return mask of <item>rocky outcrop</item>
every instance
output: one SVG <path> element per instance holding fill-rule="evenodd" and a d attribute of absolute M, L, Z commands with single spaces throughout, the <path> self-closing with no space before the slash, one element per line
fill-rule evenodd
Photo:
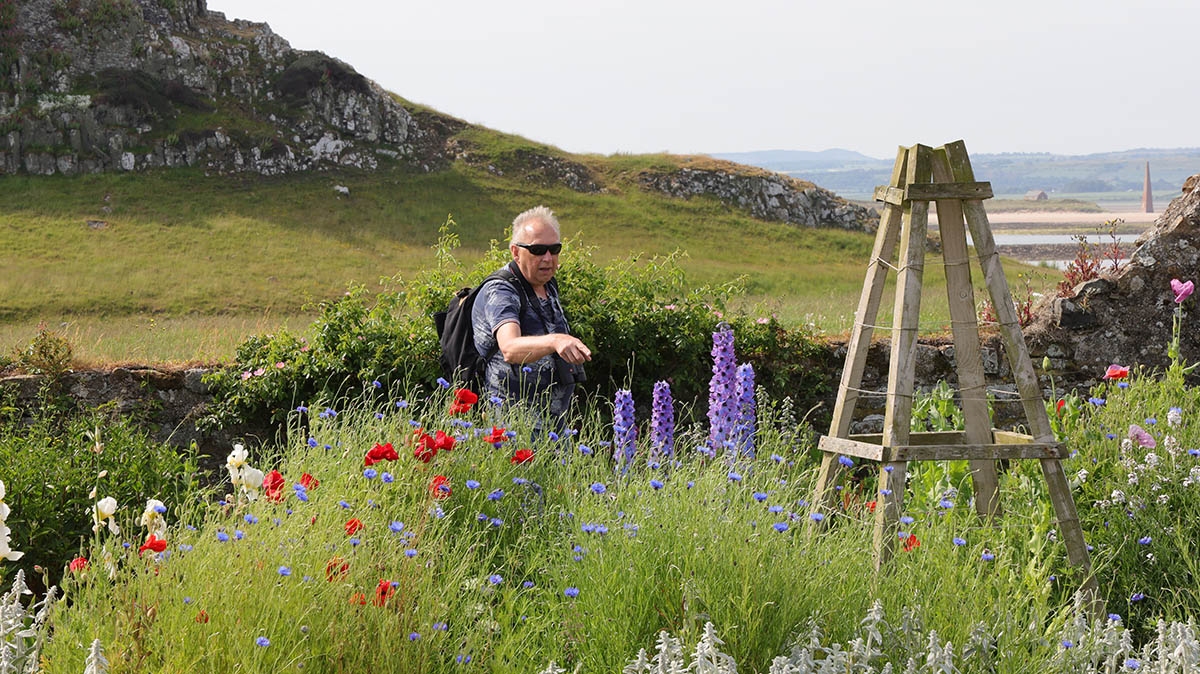
<path fill-rule="evenodd" d="M 755 217 L 809 227 L 831 227 L 874 232 L 879 223 L 879 215 L 873 211 L 851 203 L 815 185 L 776 173 L 750 170 L 746 167 L 731 163 L 713 161 L 714 167 L 697 168 L 685 167 L 669 172 L 646 170 L 638 175 L 638 180 L 643 187 L 679 198 L 687 198 L 698 195 L 710 195 L 730 206 L 747 210 Z"/>
<path fill-rule="evenodd" d="M 1054 369 L 1068 375 L 1077 375 L 1081 383 L 1096 382 L 1108 364 L 1138 364 L 1153 368 L 1164 368 L 1169 362 L 1167 350 L 1172 334 L 1172 316 L 1176 306 L 1170 284 L 1172 279 L 1200 283 L 1200 174 L 1187 179 L 1182 195 L 1174 199 L 1148 232 L 1141 236 L 1127 266 L 1114 275 L 1080 284 L 1068 297 L 1055 298 L 1041 306 L 1025 335 L 1036 360 L 1048 355 Z M 1185 301 L 1181 353 L 1187 361 L 1200 360 L 1200 331 L 1197 327 L 1196 298 Z"/>
<path fill-rule="evenodd" d="M 16 54 L 0 95 L 0 173 L 72 174 L 197 165 L 214 172 L 254 171 L 265 175 L 336 166 L 375 169 L 381 161 L 413 157 L 410 135 L 411 116 L 399 102 L 347 65 L 322 54 L 296 51 L 265 24 L 228 20 L 219 12 L 207 11 L 203 0 L 31 0 L 18 4 L 14 27 L 3 35 Z"/>

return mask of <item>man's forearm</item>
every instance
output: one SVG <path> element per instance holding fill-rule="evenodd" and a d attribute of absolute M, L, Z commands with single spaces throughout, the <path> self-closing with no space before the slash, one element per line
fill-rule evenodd
<path fill-rule="evenodd" d="M 545 356 L 556 352 L 556 341 L 560 335 L 557 334 L 547 334 L 549 335 L 522 336 L 509 339 L 506 344 L 500 348 L 505 361 L 511 364 L 523 364 L 535 361 Z"/>

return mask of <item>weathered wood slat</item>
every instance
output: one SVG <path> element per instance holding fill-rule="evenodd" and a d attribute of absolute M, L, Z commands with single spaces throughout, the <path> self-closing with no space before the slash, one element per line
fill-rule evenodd
<path fill-rule="evenodd" d="M 910 184 L 904 191 L 904 199 L 909 200 L 940 200 L 987 199 L 993 196 L 992 189 L 989 182 L 951 182 L 951 178 L 940 178 L 935 173 L 933 184 Z M 941 222 L 941 210 L 939 205 L 939 227 Z"/>
<path fill-rule="evenodd" d="M 902 206 L 905 199 L 905 191 L 903 187 L 895 187 L 886 185 L 876 186 L 874 193 L 874 200 L 883 202 L 897 206 Z"/>
<path fill-rule="evenodd" d="M 965 440 L 964 433 L 960 431 L 936 431 L 934 432 L 910 432 L 908 441 L 908 445 L 925 445 L 961 443 Z M 883 434 L 850 434 L 849 439 L 865 443 L 879 445 L 883 445 Z"/>
<path fill-rule="evenodd" d="M 921 297 L 923 267 L 926 247 L 927 221 L 929 203 L 922 201 L 906 201 L 903 207 L 901 238 L 898 258 L 901 262 L 896 288 L 883 441 L 886 446 L 908 445 L 910 427 Z M 905 485 L 906 463 L 893 461 L 881 467 L 880 483 L 883 487 L 876 513 L 875 549 L 877 569 L 888 562 L 894 550 L 897 525 L 902 512 Z M 908 154 L 906 185 L 929 183 L 932 177 L 932 148 L 918 144 L 911 147 Z"/>
<path fill-rule="evenodd" d="M 963 396 L 962 403 L 965 433 L 964 443 L 977 445 L 992 442 L 990 414 L 982 392 L 987 388 L 982 361 L 973 288 L 971 278 L 962 203 L 957 197 L 936 200 L 943 254 L 949 309 L 955 349 L 955 359 L 960 389 L 975 394 Z M 995 462 L 983 456 L 971 457 L 970 467 L 977 513 L 986 520 L 995 519 L 1001 513 Z M 950 183 L 953 179 L 945 147 L 934 149 L 932 167 L 934 185 L 984 185 L 990 197 L 990 185 L 986 183 Z"/>
<path fill-rule="evenodd" d="M 876 260 L 891 261 L 900 234 L 902 211 L 897 205 L 886 205 L 883 210 L 864 284 L 847 348 L 847 354 L 832 415 L 830 435 L 843 438 L 848 436 L 858 395 L 855 389 L 860 387 L 873 331 L 885 285 L 888 267 Z M 812 512 L 828 513 L 832 507 L 836 494 L 832 487 L 837 481 L 842 469 L 833 454 L 825 454 L 822 459 L 811 501 Z M 907 178 L 906 172 L 908 153 L 907 148 L 899 147 L 891 176 L 891 184 L 903 187 Z M 811 532 L 816 522 L 810 518 L 806 527 Z"/>
<path fill-rule="evenodd" d="M 838 454 L 876 461 L 881 461 L 884 449 L 881 445 L 843 438 L 838 438 L 827 436 L 820 436 L 817 447 L 822 451 L 835 455 L 834 460 Z"/>
<path fill-rule="evenodd" d="M 1029 443 L 1034 442 L 1033 436 L 1026 434 L 994 428 L 992 431 L 992 438 L 994 443 L 1001 444 L 1008 444 Z"/>
<path fill-rule="evenodd" d="M 1002 459 L 1032 459 L 1065 458 L 1069 450 L 1056 443 L 998 444 L 971 444 L 913 445 L 883 448 L 883 460 L 901 461 L 983 460 L 990 463 Z"/>

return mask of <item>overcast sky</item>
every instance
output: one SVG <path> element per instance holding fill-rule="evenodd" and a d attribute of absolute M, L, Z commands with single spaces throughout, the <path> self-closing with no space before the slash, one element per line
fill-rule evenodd
<path fill-rule="evenodd" d="M 963 137 L 972 152 L 1038 151 L 1077 154 L 1145 147 L 1200 147 L 1199 2 L 968 0 L 864 2 L 852 0 L 794 1 L 519 0 L 497 1 L 209 0 L 209 7 L 230 17 L 266 22 L 297 49 L 318 50 L 337 57 L 399 95 L 466 120 L 580 152 L 725 152 L 773 149 L 816 150 L 840 147 L 890 159 L 899 144 L 938 144 Z"/>

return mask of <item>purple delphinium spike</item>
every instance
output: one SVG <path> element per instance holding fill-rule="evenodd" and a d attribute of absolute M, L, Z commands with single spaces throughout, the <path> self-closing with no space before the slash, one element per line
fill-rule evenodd
<path fill-rule="evenodd" d="M 614 410 L 614 461 L 619 467 L 622 474 L 626 472 L 635 450 L 636 429 L 634 411 L 634 403 L 631 391 L 627 389 L 616 390 Z"/>
<path fill-rule="evenodd" d="M 708 417 L 710 422 L 710 435 L 709 440 L 710 456 L 724 449 L 734 423 L 736 413 L 734 395 L 735 360 L 734 343 L 734 333 L 727 326 L 713 334 L 713 375 L 710 380 Z"/>
<path fill-rule="evenodd" d="M 733 436 L 735 450 L 745 454 L 746 456 L 753 457 L 755 453 L 756 417 L 755 402 L 755 374 L 751 364 L 746 363 L 738 366 L 736 373 L 736 396 L 735 400 L 737 413 Z"/>
<path fill-rule="evenodd" d="M 673 457 L 674 434 L 675 426 L 673 408 L 673 398 L 669 384 L 665 381 L 659 381 L 654 384 L 651 425 L 652 453 L 658 460 Z"/>

